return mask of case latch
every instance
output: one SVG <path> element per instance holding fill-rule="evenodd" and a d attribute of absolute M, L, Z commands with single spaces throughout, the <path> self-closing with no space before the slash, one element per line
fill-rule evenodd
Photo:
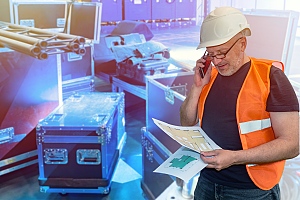
<path fill-rule="evenodd" d="M 83 165 L 99 165 L 101 162 L 101 153 L 99 149 L 78 149 L 76 152 L 77 162 L 78 164 Z"/>
<path fill-rule="evenodd" d="M 10 128 L 0 129 L 0 144 L 8 142 L 12 140 L 14 136 L 14 128 L 12 127 L 8 127 Z"/>
<path fill-rule="evenodd" d="M 165 91 L 165 100 L 171 104 L 173 105 L 174 103 L 174 91 L 170 88 L 168 87 Z"/>
<path fill-rule="evenodd" d="M 58 149 L 52 148 L 50 149 L 44 149 L 44 159 L 45 164 L 67 164 L 68 162 L 68 153 L 67 149 Z"/>
<path fill-rule="evenodd" d="M 187 92 L 187 84 L 183 84 L 185 85 L 174 85 L 170 87 L 167 87 L 166 91 L 165 89 L 165 97 L 166 101 L 173 105 L 175 100 L 174 99 L 174 92 L 175 92 L 184 96 L 186 96 Z"/>

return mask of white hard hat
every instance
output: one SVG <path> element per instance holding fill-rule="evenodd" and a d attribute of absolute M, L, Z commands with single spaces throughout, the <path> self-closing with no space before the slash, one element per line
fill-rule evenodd
<path fill-rule="evenodd" d="M 220 7 L 211 12 L 204 20 L 201 26 L 200 35 L 200 43 L 196 49 L 207 47 L 220 45 L 227 42 L 239 32 L 245 29 L 245 36 L 250 36 L 251 34 L 250 26 L 247 22 L 246 18 L 241 11 L 235 8 L 229 7 Z"/>

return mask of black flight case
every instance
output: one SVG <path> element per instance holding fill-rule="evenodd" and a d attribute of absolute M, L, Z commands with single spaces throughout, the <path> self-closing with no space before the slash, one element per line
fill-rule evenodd
<path fill-rule="evenodd" d="M 126 140 L 124 112 L 124 93 L 104 92 L 81 92 L 71 96 L 60 106 L 44 119 L 40 121 L 36 128 L 36 136 L 38 152 L 39 174 L 38 178 L 41 192 L 68 193 L 93 193 L 108 194 L 110 191 L 111 181 L 124 144 Z"/>

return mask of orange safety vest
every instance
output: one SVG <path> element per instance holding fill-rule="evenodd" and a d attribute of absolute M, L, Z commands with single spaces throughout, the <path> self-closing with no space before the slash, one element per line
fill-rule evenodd
<path fill-rule="evenodd" d="M 274 61 L 251 58 L 251 66 L 238 95 L 236 107 L 236 115 L 240 138 L 243 149 L 249 149 L 268 142 L 275 139 L 275 136 L 271 125 L 270 114 L 266 110 L 266 104 L 270 89 L 270 82 L 269 75 L 272 64 L 275 65 Z M 261 164 L 250 164 L 246 165 L 247 172 L 255 185 L 264 190 L 268 190 L 274 187 L 279 182 L 283 172 L 285 161 L 278 161 L 273 163 Z M 210 82 L 204 87 L 200 96 L 198 105 L 198 113 L 200 121 L 200 125 L 202 124 L 203 110 L 206 98 L 217 76 L 218 72 L 216 68 L 212 69 Z M 283 70 L 284 65 L 280 62 L 275 62 L 281 64 L 281 69 Z"/>

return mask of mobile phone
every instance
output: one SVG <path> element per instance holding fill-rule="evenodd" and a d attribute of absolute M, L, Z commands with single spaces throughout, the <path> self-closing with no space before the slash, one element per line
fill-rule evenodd
<path fill-rule="evenodd" d="M 199 70 L 201 78 L 205 78 L 204 77 L 211 63 L 211 61 L 208 57 L 208 55 L 207 57 L 208 53 L 206 51 L 203 56 L 203 59 L 205 59 L 204 66 L 202 69 L 201 66 Z"/>

